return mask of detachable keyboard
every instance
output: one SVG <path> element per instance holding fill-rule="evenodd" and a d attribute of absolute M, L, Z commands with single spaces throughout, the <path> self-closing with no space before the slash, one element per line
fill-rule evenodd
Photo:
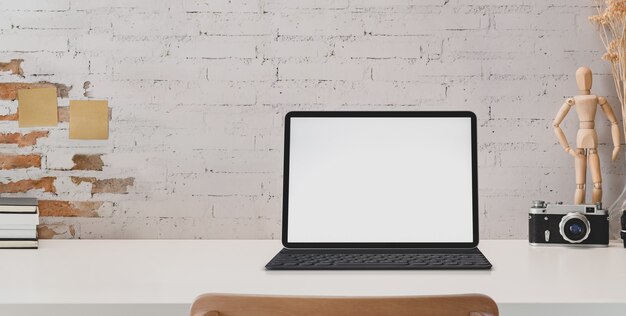
<path fill-rule="evenodd" d="M 271 270 L 388 270 L 403 269 L 407 270 L 450 269 L 489 269 L 493 266 L 476 247 L 472 249 L 296 249 L 283 249 L 266 265 L 266 269 Z"/>

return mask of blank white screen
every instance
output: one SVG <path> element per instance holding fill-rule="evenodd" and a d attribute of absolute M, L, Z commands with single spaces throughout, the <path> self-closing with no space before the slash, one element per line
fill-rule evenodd
<path fill-rule="evenodd" d="M 290 140 L 288 211 L 288 242 L 473 242 L 472 212 L 472 151 L 470 118 L 310 118 L 292 117 L 291 121 Z"/>

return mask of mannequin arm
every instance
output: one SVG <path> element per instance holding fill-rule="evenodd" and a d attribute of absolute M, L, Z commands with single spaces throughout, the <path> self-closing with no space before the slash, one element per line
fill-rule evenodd
<path fill-rule="evenodd" d="M 563 149 L 571 155 L 573 151 L 570 147 L 567 139 L 563 131 L 560 127 L 560 125 L 574 104 L 574 99 L 570 98 L 571 99 L 567 99 L 560 109 L 553 123 L 554 130 L 557 137 Z"/>
<path fill-rule="evenodd" d="M 614 148 L 612 157 L 612 161 L 616 159 L 620 148 L 620 132 L 617 119 L 610 105 L 604 97 L 599 97 L 598 100 L 602 110 L 606 114 L 608 118 L 611 123 L 611 131 Z"/>

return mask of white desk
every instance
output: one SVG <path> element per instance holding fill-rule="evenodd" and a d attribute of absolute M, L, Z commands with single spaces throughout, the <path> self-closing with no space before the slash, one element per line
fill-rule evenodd
<path fill-rule="evenodd" d="M 281 248 L 280 241 L 120 240 L 42 240 L 38 250 L 0 250 L 0 315 L 43 315 L 85 315 L 186 315 L 190 304 L 197 295 L 207 292 L 295 295 L 360 296 L 417 295 L 463 293 L 484 293 L 494 298 L 504 315 L 620 315 L 626 315 L 626 250 L 617 242 L 606 248 L 529 247 L 527 241 L 482 241 L 479 247 L 495 267 L 489 271 L 264 271 L 264 265 Z"/>

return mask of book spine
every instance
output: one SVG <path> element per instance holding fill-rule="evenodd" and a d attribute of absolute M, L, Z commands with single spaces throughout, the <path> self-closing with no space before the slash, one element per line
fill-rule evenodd
<path fill-rule="evenodd" d="M 25 212 L 21 211 L 12 211 L 0 210 L 0 214 L 37 214 L 37 210 Z"/>
<path fill-rule="evenodd" d="M 26 214 L 21 213 L 19 214 L 0 214 L 0 226 L 11 225 L 39 225 L 39 218 L 38 213 Z"/>
<path fill-rule="evenodd" d="M 38 241 L 38 238 L 0 238 L 0 242 L 3 241 Z"/>

